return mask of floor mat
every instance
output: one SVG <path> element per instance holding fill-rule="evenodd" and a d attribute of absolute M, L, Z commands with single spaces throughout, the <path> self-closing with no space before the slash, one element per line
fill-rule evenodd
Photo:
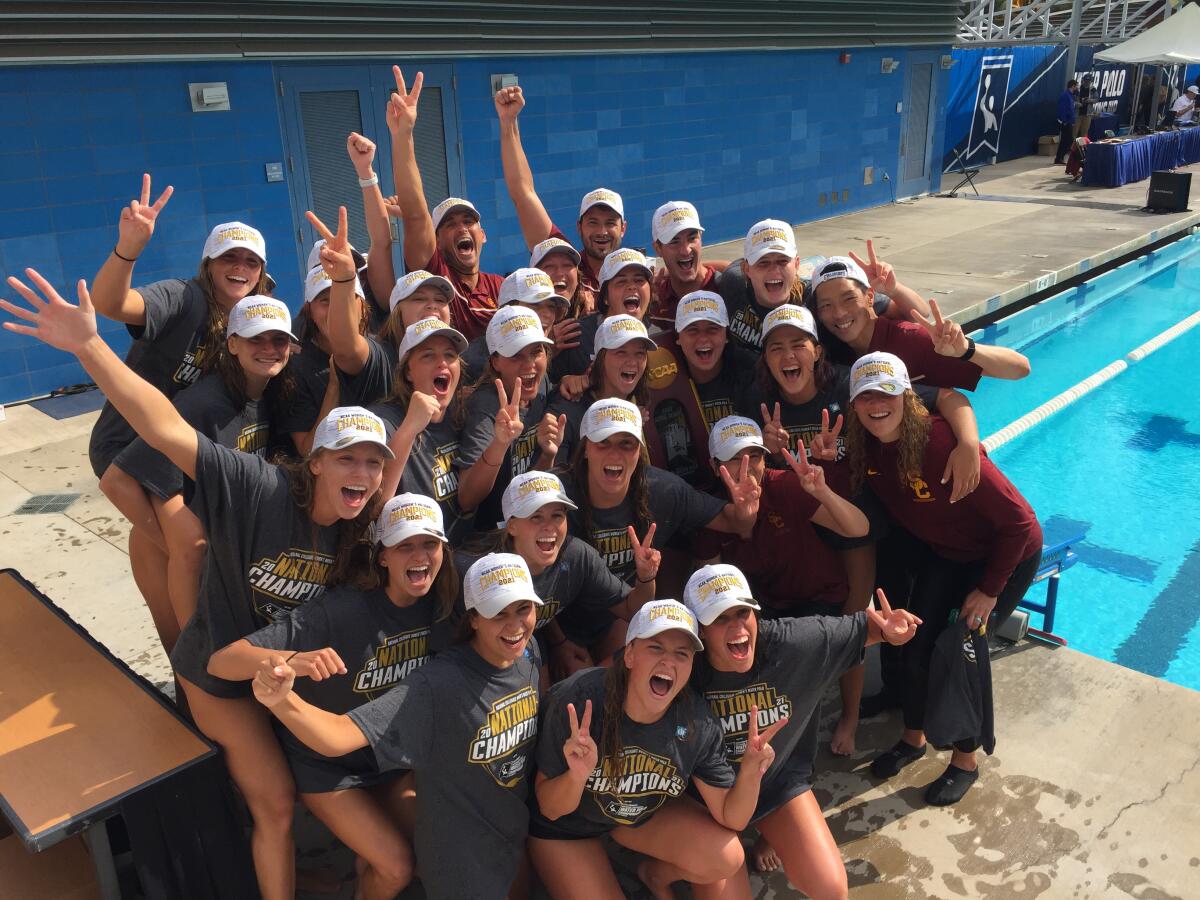
<path fill-rule="evenodd" d="M 102 392 L 96 389 L 92 389 L 76 394 L 71 394 L 31 401 L 29 405 L 57 420 L 62 420 L 97 410 L 102 407 L 106 399 Z"/>

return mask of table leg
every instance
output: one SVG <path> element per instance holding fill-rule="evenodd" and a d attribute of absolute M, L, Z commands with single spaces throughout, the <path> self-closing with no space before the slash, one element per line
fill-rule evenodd
<path fill-rule="evenodd" d="M 82 835 L 90 851 L 101 896 L 105 900 L 121 900 L 121 891 L 105 823 L 101 821 L 88 826 Z"/>

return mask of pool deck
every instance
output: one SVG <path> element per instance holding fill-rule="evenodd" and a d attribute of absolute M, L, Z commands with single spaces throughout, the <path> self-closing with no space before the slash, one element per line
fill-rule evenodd
<path fill-rule="evenodd" d="M 1027 643 L 999 654 L 994 663 L 999 742 L 996 755 L 983 761 L 981 780 L 957 808 L 925 809 L 921 789 L 943 770 L 945 754 L 932 754 L 887 784 L 876 784 L 865 769 L 874 753 L 894 743 L 900 724 L 886 717 L 865 722 L 858 733 L 861 752 L 847 759 L 821 755 L 817 791 L 847 862 L 854 898 L 1060 897 L 1193 897 L 1200 870 L 1195 823 L 1200 801 L 1200 693 L 1068 650 Z M 929 198 L 798 227 L 801 252 L 860 252 L 868 236 L 908 282 L 966 321 L 998 295 L 1011 301 L 1034 292 L 1031 282 L 1052 271 L 1059 279 L 1158 240 L 1167 230 L 1191 228 L 1200 215 L 1152 216 L 1133 211 L 1145 196 L 1146 183 L 1108 191 L 1073 187 L 1041 157 L 1000 165 L 978 177 L 982 194 L 1003 200 Z M 170 671 L 128 570 L 127 524 L 100 493 L 86 461 L 87 440 L 96 412 L 57 420 L 30 406 L 7 407 L 0 433 L 0 567 L 15 567 L 149 681 L 167 687 Z M 302 858 L 349 874 L 350 859 L 309 816 L 299 829 Z M 80 493 L 65 513 L 18 516 L 12 512 L 32 494 Z M 756 898 L 794 896 L 780 875 L 752 881 Z M 706 248 L 710 259 L 740 254 L 719 246 Z M 336 896 L 352 896 L 348 883 Z"/>
<path fill-rule="evenodd" d="M 893 264 L 901 281 L 927 297 L 934 297 L 944 312 L 966 324 L 1142 248 L 1200 224 L 1200 211 L 1166 214 L 1143 213 L 1149 181 L 1112 188 L 1086 187 L 1074 182 L 1046 157 L 1032 156 L 986 168 L 976 176 L 980 199 L 968 187 L 956 197 L 930 196 L 796 226 L 797 245 L 802 256 L 855 253 L 866 259 L 866 241 L 872 238 L 879 258 Z M 741 241 L 704 246 L 705 257 L 712 259 L 741 257 Z M 1200 210 L 1200 180 L 1197 176 L 1197 193 L 1192 196 L 1192 210 Z M 947 191 L 958 179 L 945 174 L 942 188 Z M 1178 171 L 1200 173 L 1200 163 Z"/>

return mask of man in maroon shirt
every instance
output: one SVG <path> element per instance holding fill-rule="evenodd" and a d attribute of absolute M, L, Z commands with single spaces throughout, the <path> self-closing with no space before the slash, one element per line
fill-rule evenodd
<path fill-rule="evenodd" d="M 728 265 L 727 261 L 705 264 L 701 262 L 703 228 L 700 223 L 696 207 L 685 201 L 668 201 L 655 211 L 652 222 L 653 247 L 664 265 L 654 280 L 655 307 L 650 318 L 666 330 L 673 329 L 676 305 L 685 294 L 700 290 L 715 291 L 720 274 Z"/>
<path fill-rule="evenodd" d="M 566 236 L 552 221 L 535 190 L 533 176 L 520 140 L 518 117 L 525 104 L 522 88 L 514 86 L 497 91 L 494 100 L 500 124 L 502 162 L 506 185 L 517 212 L 523 236 L 530 250 L 549 236 L 567 240 Z M 620 247 L 627 228 L 622 199 L 617 192 L 604 188 L 598 188 L 585 195 L 581 202 L 577 224 L 582 248 L 579 275 L 581 283 L 594 294 L 599 291 L 599 271 L 606 256 Z"/>
<path fill-rule="evenodd" d="M 451 323 L 470 340 L 482 335 L 496 308 L 502 276 L 480 271 L 480 254 L 486 238 L 477 210 L 469 201 L 456 197 L 447 198 L 430 213 L 425 198 L 415 153 L 413 130 L 417 117 L 417 106 L 423 82 L 423 73 L 418 73 L 409 92 L 399 67 L 393 66 L 397 90 L 390 98 L 387 110 L 387 124 L 391 134 L 393 174 L 404 228 L 403 259 L 407 271 L 422 269 L 449 279 L 457 293 L 451 304 Z"/>

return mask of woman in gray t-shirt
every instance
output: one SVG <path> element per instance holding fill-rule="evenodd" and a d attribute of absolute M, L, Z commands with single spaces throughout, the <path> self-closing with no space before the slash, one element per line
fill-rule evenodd
<path fill-rule="evenodd" d="M 97 334 L 95 315 L 84 282 L 78 282 L 79 307 L 69 305 L 41 275 L 29 269 L 28 274 L 49 303 L 13 276 L 8 280 L 34 310 L 0 301 L 0 307 L 30 324 L 5 323 L 6 327 L 73 354 L 137 433 L 179 467 L 197 485 L 191 505 L 211 538 L 196 612 L 181 634 L 171 657 L 198 727 L 222 746 L 230 773 L 246 800 L 254 821 L 253 852 L 263 896 L 290 896 L 294 888 L 294 847 L 290 833 L 295 788 L 282 753 L 261 710 L 247 699 L 245 685 L 212 677 L 205 671 L 210 654 L 347 579 L 381 500 L 379 490 L 387 449 L 382 422 L 363 408 L 336 408 L 319 426 L 313 452 L 305 462 L 288 470 L 218 445 L 197 432 L 178 413 L 168 399 L 124 365 Z"/>

